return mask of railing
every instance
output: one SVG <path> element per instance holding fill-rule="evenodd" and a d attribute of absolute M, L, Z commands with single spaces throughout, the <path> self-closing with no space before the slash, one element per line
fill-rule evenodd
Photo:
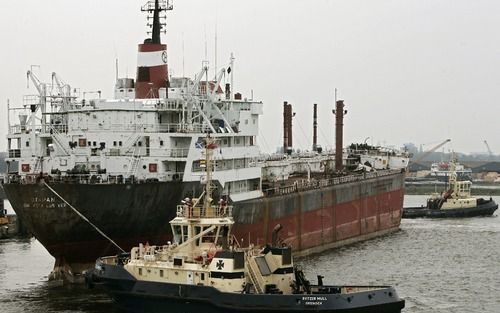
<path fill-rule="evenodd" d="M 35 132 L 43 133 L 47 134 L 51 134 L 55 132 L 62 133 L 67 133 L 69 127 L 65 124 L 47 124 L 43 125 L 39 124 L 34 126 Z M 31 132 L 33 126 L 29 124 L 22 125 L 18 124 L 9 127 L 9 134 L 16 134 L 27 133 Z"/>
<path fill-rule="evenodd" d="M 166 149 L 167 155 L 171 157 L 182 158 L 187 157 L 189 152 L 189 150 L 188 148 L 182 149 L 184 148 L 179 148 L 177 149 Z"/>
<path fill-rule="evenodd" d="M 35 132 L 45 133 L 49 133 L 51 134 L 54 129 L 61 133 L 65 133 L 69 130 L 84 130 L 88 132 L 100 132 L 104 131 L 119 132 L 132 132 L 155 133 L 204 133 L 210 130 L 210 128 L 203 124 L 198 123 L 190 125 L 179 123 L 172 123 L 168 124 L 91 124 L 87 124 L 76 127 L 70 127 L 66 124 L 50 125 L 52 124 L 40 125 L 35 125 Z M 9 134 L 18 134 L 30 132 L 33 126 L 27 124 L 23 125 L 18 124 L 9 127 Z"/>
<path fill-rule="evenodd" d="M 156 178 L 138 179 L 137 177 L 130 175 L 126 172 L 109 174 L 100 174 L 95 172 L 76 174 L 71 174 L 69 173 L 61 175 L 61 172 L 56 173 L 43 173 L 43 179 L 48 182 L 61 183 L 86 184 L 139 184 L 147 182 L 160 182 L 160 179 Z M 7 177 L 10 183 L 28 184 L 37 183 L 41 178 L 40 174 L 31 174 L 21 175 L 17 174 L 11 174 Z M 161 181 L 168 181 L 166 182 L 175 181 L 183 181 L 183 172 L 171 172 L 163 175 Z"/>
<path fill-rule="evenodd" d="M 105 156 L 140 156 L 161 157 L 184 158 L 188 156 L 189 150 L 188 148 L 163 149 L 161 148 L 149 148 L 149 156 L 146 152 L 147 147 L 141 147 L 140 152 L 134 153 L 133 149 L 128 149 L 110 148 L 109 152 L 105 152 Z"/>
<path fill-rule="evenodd" d="M 308 180 L 297 181 L 292 185 L 276 187 L 263 190 L 263 193 L 268 196 L 289 194 L 297 192 L 315 189 L 335 185 L 343 184 L 370 179 L 392 175 L 403 172 L 400 170 L 384 170 L 370 173 L 366 173 L 355 175 L 349 175 L 345 176 L 326 179 L 319 180 L 315 180 L 307 181 Z"/>
<path fill-rule="evenodd" d="M 178 111 L 183 109 L 183 102 L 176 100 L 166 100 L 165 102 L 155 103 L 155 107 L 160 110 L 169 110 Z"/>
<path fill-rule="evenodd" d="M 187 204 L 182 205 L 177 205 L 177 217 L 196 218 L 216 218 L 231 217 L 232 215 L 233 206 L 225 205 L 211 206 L 207 208 L 200 206 L 194 206 Z"/>

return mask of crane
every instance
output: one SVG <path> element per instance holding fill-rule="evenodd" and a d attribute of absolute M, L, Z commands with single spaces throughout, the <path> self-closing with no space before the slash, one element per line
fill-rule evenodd
<path fill-rule="evenodd" d="M 446 144 L 451 141 L 451 139 L 447 139 L 442 142 L 441 142 L 437 145 L 426 151 L 420 155 L 415 159 L 411 162 L 416 163 L 417 163 L 421 161 L 433 152 L 435 151 Z"/>
<path fill-rule="evenodd" d="M 39 94 L 39 97 L 36 102 L 30 102 L 29 104 L 32 111 L 32 115 L 28 118 L 28 123 L 34 123 L 35 113 L 40 107 L 42 113 L 41 121 L 43 126 L 45 123 L 45 117 L 43 114 L 46 113 L 47 95 L 47 85 L 41 82 L 37 76 L 32 71 L 35 66 L 31 66 L 31 70 L 27 71 L 28 89 L 29 87 L 29 81 L 31 80 L 34 86 L 37 90 Z"/>
<path fill-rule="evenodd" d="M 489 159 L 492 160 L 493 160 L 493 154 L 487 141 L 488 140 L 484 140 L 484 144 L 485 144 L 489 155 Z"/>

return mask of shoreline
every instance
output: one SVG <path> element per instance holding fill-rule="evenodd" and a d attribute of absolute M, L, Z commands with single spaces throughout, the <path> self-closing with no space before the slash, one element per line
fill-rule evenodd
<path fill-rule="evenodd" d="M 444 186 L 422 185 L 417 186 L 413 185 L 409 186 L 405 186 L 405 195 L 428 195 L 434 192 L 440 192 L 444 190 Z M 481 186 L 477 186 L 475 189 L 474 186 L 471 190 L 471 194 L 475 196 L 480 196 L 478 195 L 487 196 L 500 196 L 500 188 L 490 188 Z"/>

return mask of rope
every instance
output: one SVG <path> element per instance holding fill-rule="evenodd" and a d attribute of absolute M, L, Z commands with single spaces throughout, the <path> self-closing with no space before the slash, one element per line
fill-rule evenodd
<path fill-rule="evenodd" d="M 116 243 L 109 237 L 96 226 L 91 222 L 82 214 L 77 210 L 68 202 L 53 189 L 44 181 L 43 180 L 43 184 L 53 193 L 58 197 L 65 203 L 79 216 L 90 225 L 100 234 L 109 241 L 122 252 L 125 253 L 125 250 L 124 250 Z"/>

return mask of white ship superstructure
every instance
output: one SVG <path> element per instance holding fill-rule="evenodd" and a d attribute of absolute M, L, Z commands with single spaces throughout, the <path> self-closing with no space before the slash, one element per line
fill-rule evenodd
<path fill-rule="evenodd" d="M 439 180 L 446 181 L 450 178 L 452 173 L 451 170 L 451 162 L 436 162 L 431 164 L 431 167 L 429 177 L 435 178 Z M 457 163 L 453 166 L 455 166 L 455 172 L 459 180 L 472 180 L 472 169 L 466 168 L 463 164 Z"/>
<path fill-rule="evenodd" d="M 95 99 L 89 100 L 78 98 L 72 94 L 69 85 L 55 85 L 40 83 L 33 73 L 27 72 L 40 92 L 37 96 L 25 96 L 24 109 L 10 108 L 8 112 L 18 114 L 19 124 L 9 125 L 8 146 L 10 161 L 19 161 L 19 172 L 21 179 L 29 182 L 42 173 L 48 174 L 55 179 L 66 177 L 90 179 L 100 183 L 124 181 L 200 181 L 202 167 L 200 163 L 203 133 L 209 132 L 221 142 L 215 157 L 217 161 L 214 177 L 221 185 L 225 193 L 240 200 L 261 196 L 261 166 L 256 162 L 259 152 L 256 142 L 260 116 L 263 108 L 262 102 L 242 99 L 240 94 L 234 95 L 230 90 L 230 84 L 226 84 L 224 93 L 220 87 L 223 77 L 228 76 L 225 69 L 220 70 L 217 81 L 208 81 L 208 67 L 204 66 L 195 79 L 181 78 L 171 78 L 168 90 L 160 90 L 160 98 L 139 99 L 129 98 L 134 81 L 119 79 L 115 90 L 116 100 Z"/>

